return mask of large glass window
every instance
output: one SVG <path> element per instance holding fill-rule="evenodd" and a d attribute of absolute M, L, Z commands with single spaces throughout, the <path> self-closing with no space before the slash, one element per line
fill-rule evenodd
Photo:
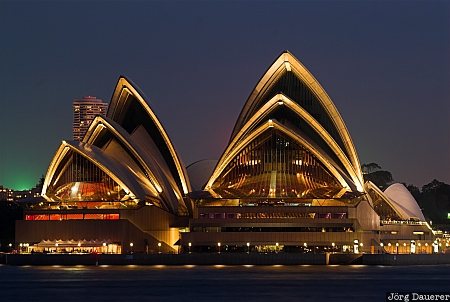
<path fill-rule="evenodd" d="M 67 164 L 61 164 L 54 175 L 56 178 L 56 183 L 48 187 L 47 195 L 59 201 L 84 202 L 106 202 L 120 201 L 126 199 L 127 195 L 121 186 L 118 184 L 108 175 L 93 163 L 81 155 L 75 152 L 69 152 L 63 161 Z M 84 204 L 82 207 L 86 207 Z"/>
<path fill-rule="evenodd" d="M 283 198 L 287 197 L 300 198 L 332 198 L 342 187 L 335 178 L 317 158 L 304 147 L 274 128 L 270 128 L 246 146 L 227 166 L 212 186 L 213 190 L 224 198 L 237 197 L 248 197 Z"/>

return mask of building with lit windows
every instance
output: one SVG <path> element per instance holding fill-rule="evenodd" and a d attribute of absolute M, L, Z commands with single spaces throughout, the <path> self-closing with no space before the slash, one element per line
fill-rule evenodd
<path fill-rule="evenodd" d="M 91 251 L 114 253 L 163 251 L 168 252 L 240 252 L 245 251 L 274 252 L 366 252 L 431 253 L 436 245 L 433 233 L 416 202 L 404 186 L 396 183 L 383 192 L 372 183 L 364 181 L 356 149 L 343 120 L 333 102 L 312 74 L 290 52 L 283 52 L 268 69 L 250 94 L 237 120 L 228 144 L 218 161 L 198 161 L 186 170 L 164 128 L 137 87 L 123 76 L 118 80 L 106 117 L 97 115 L 80 141 L 63 141 L 52 160 L 45 178 L 42 195 L 46 200 L 27 209 L 24 221 L 17 221 L 17 242 L 26 244 L 27 250 L 80 252 Z M 196 184 L 192 190 L 187 171 Z"/>
<path fill-rule="evenodd" d="M 81 99 L 77 99 L 73 101 L 73 139 L 76 141 L 81 141 L 88 129 L 91 123 L 98 114 L 103 116 L 107 113 L 108 104 L 102 100 L 92 96 L 86 96 Z"/>
<path fill-rule="evenodd" d="M 185 170 L 165 130 L 137 87 L 123 76 L 119 78 L 106 116 L 97 115 L 80 141 L 63 141 L 57 150 L 50 164 L 43 184 L 42 195 L 46 200 L 31 206 L 25 213 L 25 219 L 16 223 L 17 242 L 27 243 L 27 249 L 37 251 L 103 252 L 116 253 L 135 251 L 145 251 L 152 252 L 160 242 L 159 250 L 169 252 L 177 251 L 175 244 L 179 239 L 179 230 L 187 225 L 187 219 L 192 212 L 191 202 L 185 196 L 191 190 Z"/>
<path fill-rule="evenodd" d="M 0 185 L 0 201 L 6 201 L 11 202 L 16 201 L 20 201 L 28 199 L 39 198 L 41 195 L 41 190 L 39 187 L 35 187 L 31 189 L 27 190 L 15 190 L 4 187 Z"/>
<path fill-rule="evenodd" d="M 432 232 L 415 200 L 403 185 L 395 184 L 383 192 L 372 183 L 364 181 L 356 149 L 340 114 L 328 95 L 311 73 L 290 52 L 283 52 L 268 69 L 256 85 L 244 105 L 234 127 L 228 144 L 210 176 L 205 179 L 204 191 L 190 193 L 194 201 L 194 213 L 190 221 L 190 232 L 180 234 L 183 250 L 214 251 L 279 251 L 322 252 L 326 251 L 347 252 L 395 252 L 408 253 L 415 249 L 415 242 L 428 245 L 421 250 L 430 252 L 434 241 Z"/>
<path fill-rule="evenodd" d="M 13 190 L 5 187 L 1 185 L 0 186 L 0 201 L 13 201 L 14 199 L 14 194 Z"/>

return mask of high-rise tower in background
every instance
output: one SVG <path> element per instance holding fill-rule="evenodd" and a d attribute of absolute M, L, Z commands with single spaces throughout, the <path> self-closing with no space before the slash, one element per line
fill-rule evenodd
<path fill-rule="evenodd" d="M 104 102 L 104 101 L 93 96 L 86 96 L 81 99 L 75 99 L 73 102 L 73 139 L 80 142 L 83 138 L 91 123 L 97 115 L 105 116 L 108 108 L 108 103 Z"/>
<path fill-rule="evenodd" d="M 33 243 L 22 248 L 21 252 L 76 252 L 83 251 L 100 253 L 161 252 L 217 252 L 232 253 L 280 252 L 317 253 L 387 253 L 404 254 L 449 252 L 438 244 L 435 231 L 431 229 L 415 199 L 403 184 L 393 184 L 383 192 L 374 183 L 364 181 L 356 149 L 345 124 L 334 104 L 320 84 L 299 60 L 287 51 L 281 54 L 267 70 L 250 94 L 237 120 L 229 142 L 217 163 L 210 164 L 212 173 L 203 173 L 198 161 L 186 170 L 167 133 L 138 88 L 125 77 L 120 77 L 112 96 L 107 116 L 97 116 L 91 122 L 80 120 L 87 131 L 83 137 L 77 133 L 83 142 L 63 141 L 51 161 L 44 180 L 41 195 L 47 202 L 35 203 L 24 211 L 24 220 L 16 220 L 16 242 Z M 104 104 L 91 97 L 74 103 L 80 116 L 93 119 L 96 107 Z M 193 191 L 189 181 L 191 174 L 201 185 Z"/>

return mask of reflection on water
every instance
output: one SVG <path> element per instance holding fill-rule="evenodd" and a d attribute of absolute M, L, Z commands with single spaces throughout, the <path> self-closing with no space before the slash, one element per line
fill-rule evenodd
<path fill-rule="evenodd" d="M 181 266 L 144 266 L 129 265 L 125 266 L 109 266 L 39 267 L 35 266 L 25 267 L 0 266 L 0 289 L 2 293 L 2 301 L 51 301 L 57 299 L 67 301 L 114 301 L 118 300 L 131 301 L 204 301 L 305 301 L 384 301 L 386 292 L 391 291 L 401 292 L 410 291 L 449 291 L 450 277 L 450 266 L 416 266 L 392 267 L 355 265 L 349 266 L 342 265 L 336 266 L 255 266 L 251 265 L 229 266 L 220 265 L 210 266 L 185 265 Z"/>

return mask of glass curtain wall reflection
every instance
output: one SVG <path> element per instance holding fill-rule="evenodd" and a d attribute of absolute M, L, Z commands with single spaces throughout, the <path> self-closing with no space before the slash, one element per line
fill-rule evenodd
<path fill-rule="evenodd" d="M 48 195 L 60 201 L 120 201 L 127 195 L 122 187 L 118 184 L 109 176 L 93 163 L 85 158 L 81 155 L 75 152 L 69 152 L 66 156 L 66 165 L 60 165 L 59 169 L 55 175 L 57 177 L 54 185 L 48 187 Z"/>
<path fill-rule="evenodd" d="M 271 128 L 265 132 L 246 146 L 227 166 L 211 188 L 223 197 L 250 197 L 273 198 L 297 198 L 332 197 L 343 188 L 335 178 L 317 158 L 301 145 L 274 128 Z"/>

